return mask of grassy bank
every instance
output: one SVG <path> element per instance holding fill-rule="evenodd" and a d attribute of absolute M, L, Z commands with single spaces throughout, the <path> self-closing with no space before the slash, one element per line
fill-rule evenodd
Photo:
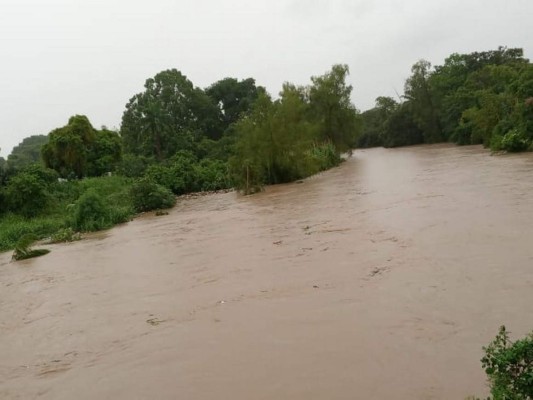
<path fill-rule="evenodd" d="M 91 178 L 78 181 L 60 182 L 54 183 L 49 186 L 45 195 L 41 200 L 45 205 L 44 209 L 36 216 L 24 216 L 12 213 L 3 214 L 0 218 L 0 251 L 12 250 L 17 242 L 24 234 L 32 234 L 41 239 L 49 237 L 62 229 L 70 228 L 76 231 L 92 231 L 110 228 L 114 225 L 130 220 L 135 214 L 135 210 L 130 192 L 135 180 L 118 176 L 107 177 Z"/>

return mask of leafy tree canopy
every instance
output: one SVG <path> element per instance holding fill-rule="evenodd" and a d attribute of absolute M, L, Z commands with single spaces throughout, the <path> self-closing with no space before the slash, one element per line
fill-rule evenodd
<path fill-rule="evenodd" d="M 128 103 L 122 118 L 121 135 L 124 141 L 125 150 L 131 153 L 147 156 L 155 156 L 159 161 L 170 157 L 179 150 L 188 150 L 192 148 L 192 143 L 203 135 L 210 137 L 215 137 L 219 135 L 219 117 L 220 111 L 212 100 L 201 89 L 194 87 L 191 81 L 184 75 L 175 69 L 160 72 L 153 78 L 148 79 L 145 84 L 145 91 L 132 97 Z"/>
<path fill-rule="evenodd" d="M 227 129 L 232 124 L 238 121 L 241 116 L 250 110 L 251 107 L 257 98 L 260 91 L 264 91 L 263 87 L 257 87 L 253 78 L 249 78 L 241 81 L 237 79 L 228 77 L 221 80 L 213 84 L 206 89 L 206 94 L 220 107 L 221 129 L 221 133 Z"/>
<path fill-rule="evenodd" d="M 96 134 L 94 129 L 86 116 L 77 115 L 70 118 L 67 125 L 63 127 L 55 129 L 49 133 L 49 142 L 42 147 L 42 152 L 43 160 L 46 166 L 59 172 L 60 175 L 64 177 L 74 176 L 80 178 L 86 175 L 87 171 L 87 166 L 88 150 L 94 141 Z"/>
<path fill-rule="evenodd" d="M 500 47 L 496 50 L 463 54 L 452 54 L 445 60 L 444 65 L 432 67 L 428 61 L 421 60 L 413 65 L 411 76 L 406 80 L 404 90 L 404 104 L 391 114 L 382 113 L 379 106 L 364 113 L 365 131 L 358 144 L 360 146 L 385 145 L 399 145 L 415 143 L 431 143 L 448 140 L 460 144 L 482 144 L 495 150 L 518 151 L 533 149 L 533 65 L 523 57 L 523 49 Z M 390 122 L 398 118 L 401 123 L 394 128 Z M 388 131 L 387 126 L 396 132 Z"/>
<path fill-rule="evenodd" d="M 349 69 L 347 65 L 338 64 L 333 66 L 331 70 L 320 76 L 315 76 L 311 78 L 312 84 L 309 88 L 309 96 L 312 114 L 321 125 L 320 129 L 322 138 L 330 140 L 339 150 L 343 151 L 355 145 L 360 125 L 359 123 L 358 112 L 351 102 L 351 98 L 352 86 L 346 83 L 346 79 L 349 73 Z"/>
<path fill-rule="evenodd" d="M 7 161 L 11 170 L 19 170 L 30 164 L 41 162 L 41 147 L 48 142 L 48 136 L 44 135 L 34 135 L 25 138 L 15 147 L 13 149 L 10 155 L 8 156 Z"/>
<path fill-rule="evenodd" d="M 64 178 L 74 177 L 81 178 L 87 176 L 99 176 L 106 172 L 112 171 L 121 158 L 122 150 L 121 139 L 118 133 L 104 129 L 100 131 L 93 128 L 87 117 L 82 115 L 77 115 L 70 118 L 67 125 L 53 130 L 49 135 L 49 141 L 42 148 L 42 157 L 46 167 L 56 170 Z"/>

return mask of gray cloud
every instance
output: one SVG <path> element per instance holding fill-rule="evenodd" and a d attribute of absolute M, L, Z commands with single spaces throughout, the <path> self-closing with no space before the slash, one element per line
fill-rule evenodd
<path fill-rule="evenodd" d="M 350 81 L 354 86 L 353 102 L 362 110 L 372 107 L 375 98 L 380 95 L 395 96 L 395 89 L 400 91 L 413 63 L 422 57 L 438 65 L 451 53 L 492 49 L 502 45 L 525 48 L 527 57 L 532 58 L 530 23 L 533 12 L 533 3 L 529 0 L 444 1 L 286 0 L 271 1 L 227 0 L 154 0 L 150 2 L 138 0 L 0 0 L 0 81 L 0 147 L 4 156 L 25 137 L 34 134 L 45 134 L 56 127 L 64 125 L 72 114 L 86 114 L 95 125 L 119 126 L 124 106 L 130 97 L 141 90 L 145 79 L 164 69 L 177 67 L 198 86 L 204 87 L 226 76 L 253 77 L 273 94 L 277 94 L 284 80 L 306 85 L 310 76 L 324 73 L 333 63 L 347 63 L 351 71 Z"/>

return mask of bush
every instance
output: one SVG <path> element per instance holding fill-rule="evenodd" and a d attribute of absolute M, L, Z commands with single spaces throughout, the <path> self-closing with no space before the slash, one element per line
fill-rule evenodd
<path fill-rule="evenodd" d="M 32 243 L 37 240 L 37 236 L 33 234 L 25 234 L 16 243 L 14 252 L 11 259 L 17 261 L 27 259 L 44 255 L 49 253 L 50 251 L 46 249 L 39 249 L 35 250 L 30 247 Z"/>
<path fill-rule="evenodd" d="M 39 164 L 31 164 L 24 168 L 21 172 L 26 173 L 32 175 L 36 177 L 41 181 L 47 184 L 53 183 L 57 181 L 59 177 L 58 173 L 52 169 L 46 168 Z"/>
<path fill-rule="evenodd" d="M 469 123 L 465 123 L 461 122 L 460 124 L 456 126 L 451 134 L 450 139 L 453 142 L 459 145 L 467 145 L 471 144 L 472 127 Z"/>
<path fill-rule="evenodd" d="M 533 399 L 533 333 L 526 337 L 513 343 L 509 340 L 509 336 L 504 326 L 502 326 L 497 336 L 484 350 L 485 354 L 481 361 L 484 369 L 490 381 L 491 391 L 494 400 L 528 400 Z"/>
<path fill-rule="evenodd" d="M 515 152 L 526 151 L 530 144 L 524 133 L 517 129 L 513 129 L 505 134 L 501 140 L 501 149 L 510 152 Z"/>
<path fill-rule="evenodd" d="M 148 211 L 158 209 L 171 208 L 177 200 L 170 190 L 148 179 L 141 179 L 133 184 L 130 190 L 130 193 L 135 211 L 140 212 Z"/>
<path fill-rule="evenodd" d="M 58 176 L 55 171 L 45 168 L 37 164 L 33 164 L 25 168 L 19 173 L 13 176 L 9 181 L 5 189 L 3 196 L 4 208 L 8 209 L 15 213 L 28 217 L 34 217 L 41 213 L 48 205 L 49 195 L 48 191 L 50 186 L 57 181 Z"/>
<path fill-rule="evenodd" d="M 197 161 L 196 157 L 190 152 L 186 151 L 179 151 L 165 164 L 157 165 L 153 165 L 148 168 L 146 172 L 146 177 L 155 182 L 169 189 L 174 193 L 178 195 L 193 192 L 198 190 L 196 185 L 197 179 L 195 168 Z"/>
<path fill-rule="evenodd" d="M 212 191 L 230 188 L 231 184 L 229 178 L 228 167 L 227 163 L 219 160 L 205 159 L 195 166 L 196 186 L 197 190 L 202 191 Z"/>
<path fill-rule="evenodd" d="M 11 178 L 5 190 L 5 199 L 9 210 L 15 213 L 28 217 L 34 217 L 41 213 L 46 208 L 48 201 L 47 184 L 37 176 L 26 172 L 22 172 Z"/>
<path fill-rule="evenodd" d="M 230 183 L 228 174 L 227 163 L 220 160 L 205 159 L 199 162 L 191 152 L 181 151 L 164 164 L 150 166 L 147 170 L 146 174 L 146 178 L 169 189 L 177 195 L 201 191 L 207 191 L 223 189 L 230 187 Z"/>
<path fill-rule="evenodd" d="M 73 228 L 79 231 L 94 231 L 108 228 L 112 226 L 111 209 L 104 199 L 93 190 L 89 190 L 81 196 L 74 206 L 73 219 Z"/>
<path fill-rule="evenodd" d="M 125 154 L 122 158 L 116 169 L 117 173 L 126 177 L 131 177 L 136 178 L 140 177 L 144 175 L 149 165 L 154 163 L 153 159 L 142 156 L 135 155 L 131 154 Z"/>
<path fill-rule="evenodd" d="M 308 175 L 321 171 L 329 169 L 337 165 L 341 162 L 341 158 L 336 149 L 334 145 L 331 142 L 327 142 L 320 145 L 316 145 L 310 150 L 310 154 L 316 167 L 317 171 L 308 171 L 312 173 L 305 174 Z"/>

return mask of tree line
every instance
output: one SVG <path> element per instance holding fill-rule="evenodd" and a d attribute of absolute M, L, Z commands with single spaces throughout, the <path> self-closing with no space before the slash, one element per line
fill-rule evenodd
<path fill-rule="evenodd" d="M 523 55 L 523 49 L 501 47 L 496 50 L 466 54 L 452 54 L 440 65 L 433 67 L 425 59 L 415 63 L 404 87 L 404 94 L 398 98 L 378 97 L 374 108 L 360 113 L 350 100 L 353 88 L 347 82 L 349 71 L 347 65 L 335 65 L 323 74 L 311 77 L 309 85 L 300 86 L 285 82 L 277 96 L 272 96 L 252 79 L 225 78 L 205 88 L 196 87 L 183 73 L 175 69 L 165 70 L 146 80 L 143 90 L 131 97 L 125 107 L 119 130 L 94 127 L 85 115 L 73 115 L 65 125 L 46 134 L 26 137 L 6 159 L 0 158 L 0 226 L 5 220 L 8 227 L 19 226 L 11 237 L 27 233 L 24 220 L 54 216 L 39 231 L 39 237 L 60 226 L 97 229 L 125 220 L 135 213 L 172 204 L 171 195 L 235 188 L 251 194 L 266 185 L 297 180 L 339 164 L 341 153 L 355 147 L 383 146 L 388 147 L 448 141 L 460 144 L 481 144 L 494 150 L 517 151 L 531 150 L 533 145 L 533 66 Z M 74 211 L 88 189 L 96 193 L 87 198 L 103 210 L 106 202 L 108 209 L 99 223 L 74 221 Z M 13 245 L 11 238 L 4 246 L 0 237 L 0 248 Z M 112 191 L 105 180 L 115 183 Z M 91 219 L 98 220 L 97 212 Z"/>
<path fill-rule="evenodd" d="M 500 47 L 496 50 L 459 55 L 455 53 L 446 58 L 444 64 L 433 67 L 428 61 L 421 60 L 413 65 L 410 77 L 405 81 L 404 94 L 398 100 L 388 97 L 377 97 L 374 108 L 362 113 L 364 124 L 363 132 L 357 143 L 359 147 L 385 146 L 392 147 L 424 143 L 451 142 L 461 145 L 472 144 L 481 144 L 495 151 L 522 151 L 531 150 L 533 145 L 533 65 L 523 55 L 523 49 Z"/>
<path fill-rule="evenodd" d="M 0 226 L 4 239 L 0 236 L 0 249 L 12 248 L 17 238 L 29 232 L 41 237 L 57 229 L 92 230 L 101 229 L 130 218 L 134 213 L 171 206 L 176 199 L 172 196 L 193 192 L 236 188 L 250 194 L 267 184 L 287 182 L 303 178 L 339 164 L 341 152 L 354 147 L 361 127 L 361 115 L 350 100 L 352 88 L 346 81 L 349 71 L 347 65 L 335 65 L 324 74 L 312 77 L 309 85 L 299 86 L 285 83 L 276 99 L 252 79 L 225 78 L 204 89 L 195 86 L 186 76 L 176 69 L 165 70 L 146 80 L 143 90 L 131 97 L 124 108 L 120 130 L 96 129 L 85 115 L 71 116 L 66 125 L 53 130 L 46 135 L 35 135 L 24 139 L 5 160 L 0 158 Z"/>

